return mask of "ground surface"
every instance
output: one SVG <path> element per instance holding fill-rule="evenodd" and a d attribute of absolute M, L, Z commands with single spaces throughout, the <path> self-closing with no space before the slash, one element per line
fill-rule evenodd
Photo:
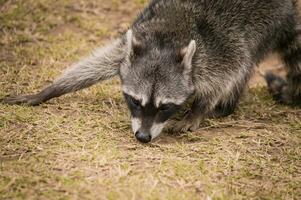
<path fill-rule="evenodd" d="M 252 87 L 246 93 L 236 113 L 230 117 L 220 120 L 207 120 L 199 131 L 192 133 L 168 135 L 164 134 L 156 143 L 149 145 L 141 145 L 134 138 L 131 132 L 128 113 L 120 92 L 118 80 L 113 80 L 80 92 L 57 99 L 37 107 L 28 107 L 0 105 L 0 199 L 211 199 L 301 199 L 301 110 L 275 104 L 269 96 L 260 76 L 256 76 L 251 83 Z M 141 0 L 9 0 L 0 0 L 0 98 L 10 94 L 30 93 L 35 92 L 52 81 L 64 68 L 88 53 L 92 49 L 103 44 L 125 29 L 145 2 Z M 273 56 L 260 68 L 271 67 L 277 69 L 280 63 Z"/>

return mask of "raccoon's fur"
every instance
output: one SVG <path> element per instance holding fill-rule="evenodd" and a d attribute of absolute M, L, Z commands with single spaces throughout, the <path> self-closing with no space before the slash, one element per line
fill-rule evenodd
<path fill-rule="evenodd" d="M 142 142 L 149 142 L 158 136 L 164 127 L 179 130 L 195 130 L 203 118 L 207 116 L 226 116 L 233 113 L 241 95 L 256 65 L 270 52 L 277 51 L 281 54 L 288 72 L 286 81 L 270 72 L 266 76 L 270 92 L 277 101 L 288 104 L 301 104 L 301 48 L 299 18 L 297 13 L 296 2 L 292 0 L 271 0 L 267 1 L 255 0 L 152 0 L 144 10 L 137 18 L 127 32 L 115 41 L 95 52 L 92 56 L 77 64 L 67 71 L 51 85 L 38 94 L 25 96 L 19 96 L 5 99 L 4 102 L 11 104 L 20 104 L 37 105 L 50 99 L 56 97 L 88 87 L 100 81 L 119 75 L 122 82 L 122 87 L 124 95 L 132 115 L 132 127 L 137 139 Z M 171 122 L 170 118 L 181 109 L 188 99 L 194 99 L 190 109 L 181 121 Z"/>

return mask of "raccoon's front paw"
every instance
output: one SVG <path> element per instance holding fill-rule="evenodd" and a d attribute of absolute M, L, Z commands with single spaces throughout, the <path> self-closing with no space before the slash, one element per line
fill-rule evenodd
<path fill-rule="evenodd" d="M 180 132 L 195 131 L 199 128 L 203 120 L 203 118 L 201 117 L 194 117 L 188 116 L 181 120 L 177 121 L 178 120 L 173 120 L 168 123 L 166 129 L 169 132 Z"/>
<path fill-rule="evenodd" d="M 166 125 L 164 129 L 166 129 L 164 130 L 170 133 L 180 133 L 185 131 L 183 129 L 184 127 L 179 126 L 179 123 L 182 121 L 176 120 L 170 120 L 167 125 Z"/>
<path fill-rule="evenodd" d="M 2 103 L 12 105 L 22 105 L 22 104 L 30 106 L 34 106 L 40 104 L 40 100 L 35 96 L 37 95 L 18 95 L 20 96 L 12 97 L 7 97 L 1 100 Z"/>

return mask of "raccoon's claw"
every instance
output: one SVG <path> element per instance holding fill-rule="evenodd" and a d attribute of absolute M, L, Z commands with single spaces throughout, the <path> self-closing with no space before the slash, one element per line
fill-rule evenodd
<path fill-rule="evenodd" d="M 166 132 L 173 133 L 178 131 L 175 131 L 175 125 L 176 125 L 178 121 L 174 120 L 170 120 L 167 124 L 164 129 Z"/>
<path fill-rule="evenodd" d="M 187 117 L 182 120 L 178 121 L 174 120 L 170 121 L 167 126 L 166 129 L 168 132 L 178 132 L 183 133 L 181 132 L 193 131 L 191 132 L 198 130 L 200 126 L 202 121 L 203 121 L 203 118 L 199 117 L 201 118 L 194 117 L 196 118 Z"/>
<path fill-rule="evenodd" d="M 40 102 L 38 98 L 37 99 L 36 95 L 18 95 L 20 96 L 12 97 L 7 97 L 1 100 L 2 103 L 12 105 L 22 105 L 22 104 L 30 106 L 35 106 L 40 104 Z"/>

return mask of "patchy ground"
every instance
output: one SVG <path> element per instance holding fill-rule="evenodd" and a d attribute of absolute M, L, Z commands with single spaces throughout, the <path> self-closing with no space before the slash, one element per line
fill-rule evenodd
<path fill-rule="evenodd" d="M 131 133 L 128 113 L 120 92 L 118 80 L 112 80 L 83 91 L 54 100 L 37 107 L 28 107 L 0 105 L 0 199 L 205 199 L 210 197 L 214 199 L 301 199 L 301 109 L 287 107 L 275 104 L 267 93 L 266 88 L 258 75 L 251 82 L 252 87 L 246 93 L 236 113 L 230 117 L 219 120 L 207 120 L 198 132 L 178 135 L 163 135 L 156 143 L 149 145 L 138 144 Z M 36 92 L 55 78 L 66 67 L 88 53 L 92 49 L 108 41 L 126 28 L 145 2 L 141 0 L 19 0 L 0 0 L 0 98 L 10 94 L 29 93 Z M 271 67 L 277 70 L 281 64 L 272 56 L 261 68 Z"/>

